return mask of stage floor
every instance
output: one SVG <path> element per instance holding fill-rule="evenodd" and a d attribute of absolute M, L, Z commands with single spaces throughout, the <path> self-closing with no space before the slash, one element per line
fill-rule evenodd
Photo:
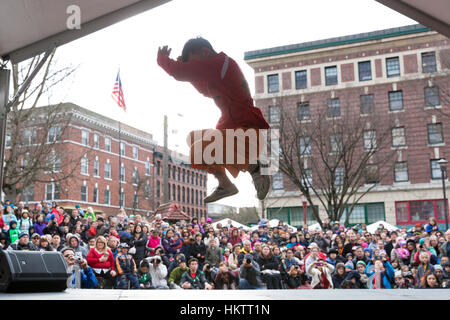
<path fill-rule="evenodd" d="M 199 290 L 97 290 L 85 290 L 67 289 L 66 291 L 57 293 L 0 293 L 0 300 L 198 300 L 312 300 L 450 300 L 450 289 L 418 289 L 364 290 L 353 290 L 349 289 L 335 290 L 215 290 L 211 291 Z"/>

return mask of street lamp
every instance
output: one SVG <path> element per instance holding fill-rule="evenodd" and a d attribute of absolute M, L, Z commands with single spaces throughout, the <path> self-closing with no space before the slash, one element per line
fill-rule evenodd
<path fill-rule="evenodd" d="M 307 200 L 304 194 L 302 194 L 301 197 L 302 205 L 303 205 L 304 221 L 304 225 L 306 225 L 306 214 L 307 204 Z"/>
<path fill-rule="evenodd" d="M 443 187 L 444 207 L 445 216 L 446 230 L 448 230 L 448 213 L 447 202 L 446 193 L 445 182 L 447 165 L 448 161 L 443 158 L 442 158 L 439 160 L 438 161 L 439 166 L 440 164 L 442 183 Z"/>

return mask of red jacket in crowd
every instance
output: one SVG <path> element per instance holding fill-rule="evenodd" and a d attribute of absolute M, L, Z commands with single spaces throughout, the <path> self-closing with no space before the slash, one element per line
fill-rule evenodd
<path fill-rule="evenodd" d="M 108 256 L 108 260 L 107 260 L 103 262 L 99 261 L 100 259 L 104 254 L 105 253 L 99 253 L 95 248 L 91 248 L 87 256 L 87 261 L 88 265 L 92 268 L 101 269 L 109 269 L 113 271 L 115 271 L 115 263 L 113 253 L 108 249 L 107 251 L 109 255 Z"/>

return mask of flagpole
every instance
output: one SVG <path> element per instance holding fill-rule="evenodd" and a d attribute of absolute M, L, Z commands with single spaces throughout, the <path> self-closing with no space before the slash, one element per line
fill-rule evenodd
<path fill-rule="evenodd" d="M 119 120 L 119 207 L 122 208 L 121 196 L 122 192 L 121 175 L 122 160 L 121 157 L 121 123 Z"/>

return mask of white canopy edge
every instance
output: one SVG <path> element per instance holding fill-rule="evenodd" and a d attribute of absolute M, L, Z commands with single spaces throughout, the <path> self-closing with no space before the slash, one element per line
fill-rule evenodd
<path fill-rule="evenodd" d="M 426 1 L 422 0 L 419 1 L 415 0 L 375 0 L 378 2 L 430 28 L 438 32 L 447 37 L 450 37 L 450 21 L 449 17 L 450 9 L 450 1 L 446 0 L 430 0 Z"/>
<path fill-rule="evenodd" d="M 9 60 L 13 63 L 16 64 L 21 62 L 48 50 L 51 48 L 57 47 L 95 32 L 136 15 L 171 1 L 172 0 L 142 0 L 138 2 L 124 7 L 117 10 L 98 17 L 82 24 L 80 29 L 66 30 L 35 42 L 13 51 L 2 54 L 2 60 Z"/>

